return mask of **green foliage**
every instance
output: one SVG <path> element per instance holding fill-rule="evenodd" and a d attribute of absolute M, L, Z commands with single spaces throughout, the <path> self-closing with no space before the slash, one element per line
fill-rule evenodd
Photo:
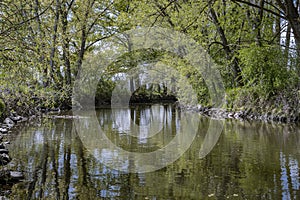
<path fill-rule="evenodd" d="M 104 78 L 106 77 L 101 77 L 98 83 L 98 84 L 95 96 L 96 105 L 105 104 L 110 103 L 111 98 L 113 89 L 114 89 L 115 83 L 110 79 Z"/>
<path fill-rule="evenodd" d="M 230 110 L 241 110 L 258 107 L 262 107 L 265 106 L 264 102 L 267 102 L 268 98 L 261 92 L 260 88 L 256 87 L 236 87 L 238 88 L 228 89 L 226 93 L 226 103 L 225 108 L 229 109 Z"/>
<path fill-rule="evenodd" d="M 86 66 L 89 70 L 88 74 L 96 74 L 97 66 L 102 65 L 101 61 L 116 51 L 123 53 L 103 71 L 103 77 L 94 77 L 100 79 L 96 91 L 97 99 L 106 101 L 110 96 L 115 84 L 113 77 L 119 73 L 128 73 L 140 64 L 148 65 L 160 61 L 168 66 L 172 66 L 177 72 L 169 75 L 177 78 L 178 82 L 176 88 L 179 99 L 189 95 L 184 80 L 177 77 L 186 77 L 196 94 L 200 103 L 206 105 L 211 104 L 207 86 L 200 73 L 192 67 L 181 58 L 174 59 L 174 55 L 166 55 L 162 52 L 149 49 L 136 52 L 131 49 L 129 39 L 125 35 L 117 38 L 119 46 L 111 48 L 112 41 L 104 40 L 111 36 L 136 27 L 158 26 L 175 30 L 188 35 L 201 45 L 220 66 L 219 70 L 228 93 L 229 108 L 236 103 L 240 105 L 247 103 L 246 98 L 254 102 L 263 100 L 267 102 L 283 90 L 290 89 L 297 89 L 298 77 L 300 73 L 299 56 L 288 48 L 281 48 L 280 37 L 285 30 L 282 26 L 277 26 L 281 19 L 273 13 L 278 13 L 277 7 L 269 3 L 263 4 L 265 10 L 237 1 L 197 1 L 181 0 L 175 1 L 163 0 L 159 1 L 153 0 L 110 1 L 106 0 L 76 1 L 63 0 L 59 1 L 39 1 L 3 0 L 0 4 L 0 81 L 1 89 L 8 91 L 3 97 L 8 109 L 13 109 L 13 105 L 29 109 L 35 106 L 44 107 L 57 107 L 71 103 L 72 90 L 74 82 L 79 71 Z M 156 94 L 160 95 L 163 91 L 147 91 L 143 88 L 136 93 L 141 92 L 149 96 Z M 93 60 L 99 50 L 107 49 L 104 57 Z M 91 93 L 90 88 L 81 88 L 82 98 Z M 165 81 L 161 76 L 157 81 L 161 81 L 161 85 L 166 85 L 170 80 Z M 33 102 L 32 97 L 41 99 Z M 280 8 L 283 14 L 288 11 Z M 242 83 L 238 80 L 241 75 Z"/>
<path fill-rule="evenodd" d="M 64 0 L 58 1 L 19 1 L 4 0 L 0 4 L 0 42 L 1 46 L 0 55 L 0 79 L 1 89 L 7 91 L 3 96 L 9 110 L 20 110 L 21 113 L 32 110 L 36 107 L 49 108 L 64 106 L 70 106 L 74 79 L 81 68 L 81 64 L 87 52 L 93 51 L 96 43 L 114 33 L 116 27 L 114 23 L 116 19 L 117 7 L 112 6 L 110 1 L 102 1 L 94 0 L 85 2 Z"/>
<path fill-rule="evenodd" d="M 281 90 L 294 83 L 295 79 L 294 73 L 292 70 L 288 70 L 287 65 L 287 60 L 281 48 L 277 46 L 265 46 L 261 47 L 256 45 L 252 45 L 248 48 L 244 48 L 239 51 L 239 58 L 241 62 L 242 70 L 242 75 L 247 87 L 257 87 L 260 91 L 260 95 L 265 96 L 270 96 L 275 95 L 276 91 Z"/>

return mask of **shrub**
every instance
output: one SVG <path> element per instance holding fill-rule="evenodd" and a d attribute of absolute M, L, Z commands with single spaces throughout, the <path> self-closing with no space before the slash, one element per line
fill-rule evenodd
<path fill-rule="evenodd" d="M 239 58 L 241 62 L 243 79 L 245 83 L 246 87 L 256 87 L 260 91 L 260 95 L 265 96 L 274 95 L 276 92 L 285 88 L 296 80 L 295 71 L 288 69 L 287 64 L 288 62 L 286 56 L 281 48 L 277 46 L 262 46 L 252 45 L 248 48 L 244 48 L 239 51 Z"/>

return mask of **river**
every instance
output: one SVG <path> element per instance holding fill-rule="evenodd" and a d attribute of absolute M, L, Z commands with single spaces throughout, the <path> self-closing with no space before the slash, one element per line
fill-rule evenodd
<path fill-rule="evenodd" d="M 107 138 L 115 145 L 121 149 L 143 155 L 160 150 L 179 136 L 179 141 L 184 140 L 183 144 L 172 146 L 182 150 L 180 155 L 170 156 L 165 152 L 156 160 L 152 157 L 141 162 L 123 152 L 101 147 L 103 140 L 87 134 L 82 135 L 83 130 L 78 130 L 78 125 L 84 126 L 88 131 L 91 119 L 87 116 L 80 118 L 62 117 L 42 118 L 40 122 L 31 125 L 27 124 L 19 128 L 9 148 L 16 169 L 24 172 L 26 180 L 12 187 L 11 199 L 183 199 L 295 199 L 300 197 L 299 187 L 300 129 L 298 125 L 279 124 L 256 121 L 221 120 L 208 118 L 195 113 L 187 113 L 174 108 L 170 105 L 141 106 L 111 109 L 105 108 L 97 109 L 95 113 L 99 126 Z M 210 147 L 205 147 L 204 143 L 209 143 Z M 99 149 L 93 146 L 98 143 Z M 213 139 L 207 135 L 214 135 Z M 180 136 L 182 131 L 185 135 Z"/>

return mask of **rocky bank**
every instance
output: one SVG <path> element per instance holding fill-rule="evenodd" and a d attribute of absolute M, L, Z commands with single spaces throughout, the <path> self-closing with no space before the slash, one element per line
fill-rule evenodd
<path fill-rule="evenodd" d="M 33 116 L 30 118 L 20 116 L 15 113 L 12 113 L 9 117 L 5 118 L 5 120 L 1 123 L 0 124 L 0 199 L 7 199 L 3 196 L 7 196 L 9 194 L 11 186 L 15 183 L 21 182 L 24 177 L 23 173 L 18 171 L 14 171 L 14 165 L 12 159 L 9 154 L 9 148 L 8 148 L 10 143 L 9 138 L 9 136 L 15 126 L 15 129 L 20 123 L 25 122 L 34 118 L 36 116 Z"/>
<path fill-rule="evenodd" d="M 229 111 L 225 109 L 221 108 L 207 107 L 200 105 L 183 105 L 176 102 L 177 107 L 181 108 L 183 110 L 195 112 L 200 113 L 201 115 L 222 119 L 227 119 L 248 120 L 257 120 L 273 122 L 290 123 L 294 123 L 299 122 L 300 118 L 298 113 L 296 112 L 292 112 L 288 114 L 287 113 L 275 112 L 269 111 L 271 112 L 262 113 L 256 112 L 251 109 L 251 108 L 243 110 L 235 111 Z"/>

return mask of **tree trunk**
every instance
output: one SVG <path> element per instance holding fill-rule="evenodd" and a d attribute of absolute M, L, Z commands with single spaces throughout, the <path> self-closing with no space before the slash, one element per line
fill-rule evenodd
<path fill-rule="evenodd" d="M 87 6 L 85 11 L 84 18 L 82 21 L 81 36 L 80 46 L 79 50 L 78 57 L 76 64 L 76 74 L 75 74 L 79 79 L 80 75 L 80 72 L 82 67 L 82 63 L 84 58 L 84 56 L 86 49 L 86 43 L 88 35 L 88 30 L 87 26 L 89 15 L 93 6 L 95 2 L 94 0 L 93 1 L 89 1 L 87 2 Z"/>
<path fill-rule="evenodd" d="M 80 73 L 82 66 L 83 59 L 84 57 L 86 42 L 87 37 L 86 30 L 86 26 L 84 25 L 82 29 L 81 36 L 81 43 L 80 47 L 77 61 L 76 66 L 77 67 L 76 72 L 77 70 L 76 74 L 79 78 L 80 77 Z"/>
<path fill-rule="evenodd" d="M 280 1 L 282 0 L 277 0 L 277 2 L 278 4 L 285 14 L 286 18 L 291 26 L 294 36 L 297 49 L 298 58 L 299 57 L 300 57 L 300 20 L 298 9 L 298 2 L 297 5 L 295 5 L 293 0 L 284 0 L 284 2 Z"/>
<path fill-rule="evenodd" d="M 275 20 L 274 24 L 275 22 L 275 28 L 276 26 L 275 31 L 277 31 L 273 34 L 276 35 L 275 41 L 276 43 L 274 44 L 280 45 L 281 41 L 280 42 L 281 38 L 281 17 L 277 16 L 275 16 Z M 280 11 L 278 11 L 278 15 L 280 15 Z"/>
<path fill-rule="evenodd" d="M 261 37 L 261 26 L 263 18 L 263 16 L 264 10 L 263 12 L 265 0 L 261 0 L 260 4 L 260 8 L 258 12 L 258 16 L 257 16 L 254 24 L 256 32 L 257 32 L 256 35 L 256 42 L 258 46 L 262 46 Z"/>
<path fill-rule="evenodd" d="M 71 85 L 72 84 L 71 73 L 71 66 L 69 58 L 70 58 L 69 45 L 69 40 L 67 31 L 68 21 L 67 19 L 69 10 L 70 10 L 72 5 L 69 5 L 66 9 L 66 3 L 64 3 L 61 11 L 62 18 L 61 16 L 62 28 L 63 46 L 63 57 L 65 68 L 65 80 L 67 85 Z"/>
<path fill-rule="evenodd" d="M 52 80 L 53 81 L 55 80 L 54 77 L 55 65 L 54 60 L 56 48 L 57 33 L 59 20 L 60 10 L 60 1 L 58 0 L 56 0 L 55 15 L 55 19 L 53 27 L 52 43 L 51 47 L 50 58 L 50 77 Z M 59 69 L 58 70 L 59 72 Z"/>
<path fill-rule="evenodd" d="M 232 51 L 229 46 L 227 38 L 223 29 L 220 24 L 217 16 L 215 11 L 212 7 L 211 3 L 209 3 L 209 11 L 211 15 L 213 23 L 214 23 L 217 29 L 217 31 L 220 37 L 221 41 L 223 45 L 223 49 L 224 49 L 226 55 L 226 59 L 230 61 L 232 60 L 231 65 L 232 70 L 233 74 L 234 84 L 236 83 L 237 86 L 241 86 L 242 84 L 242 80 L 240 75 L 241 71 L 239 67 L 238 59 L 235 56 L 233 59 L 233 55 Z"/>
<path fill-rule="evenodd" d="M 288 66 L 289 60 L 290 43 L 291 39 L 291 27 L 289 23 L 288 25 L 286 34 L 285 47 L 285 54 L 287 61 L 286 66 Z"/>
<path fill-rule="evenodd" d="M 40 46 L 38 46 L 37 50 L 40 54 L 39 61 L 40 63 L 44 63 L 45 59 L 45 56 L 43 52 L 42 51 L 42 47 L 43 49 L 45 45 L 44 42 L 45 34 L 41 27 L 41 22 L 39 12 L 40 4 L 38 0 L 35 0 L 34 10 L 35 14 L 36 21 L 38 25 L 38 32 L 37 30 L 38 37 L 41 42 Z M 43 84 L 46 88 L 49 84 L 48 75 L 48 65 L 46 64 L 44 65 L 42 65 L 43 77 Z"/>

